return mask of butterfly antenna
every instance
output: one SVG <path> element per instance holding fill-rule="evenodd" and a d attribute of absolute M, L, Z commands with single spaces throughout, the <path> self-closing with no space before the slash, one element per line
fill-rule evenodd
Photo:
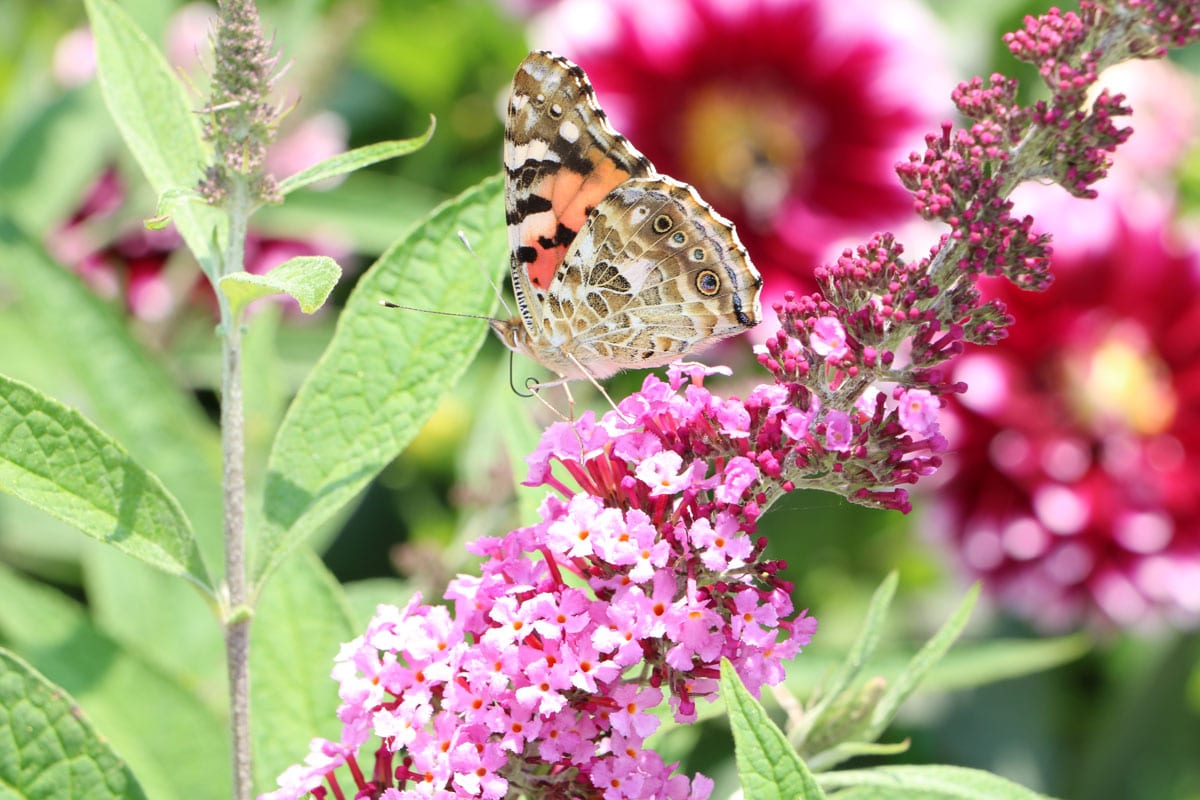
<path fill-rule="evenodd" d="M 455 317 L 478 319 L 493 321 L 493 318 L 484 315 L 480 315 L 433 310 L 397 304 L 387 300 L 380 300 L 378 304 L 388 308 L 415 311 L 430 314 Z"/>
<path fill-rule="evenodd" d="M 460 241 L 466 249 L 474 258 L 487 280 L 494 290 L 499 301 L 510 318 L 516 316 L 512 309 L 508 304 L 502 291 L 494 280 L 491 274 L 473 248 L 464 231 L 458 229 L 457 234 Z"/>

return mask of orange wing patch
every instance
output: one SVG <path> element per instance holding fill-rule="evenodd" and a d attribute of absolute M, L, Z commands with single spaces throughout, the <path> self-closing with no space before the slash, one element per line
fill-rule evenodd
<path fill-rule="evenodd" d="M 611 191 L 629 179 L 630 175 L 597 149 L 587 155 L 595 158 L 594 167 L 589 174 L 584 175 L 565 167 L 545 176 L 541 184 L 532 188 L 534 194 L 549 198 L 550 210 L 530 215 L 521 221 L 521 240 L 522 250 L 518 258 L 526 264 L 526 271 L 531 283 L 539 289 L 545 290 L 549 285 L 568 248 L 592 211 Z"/>

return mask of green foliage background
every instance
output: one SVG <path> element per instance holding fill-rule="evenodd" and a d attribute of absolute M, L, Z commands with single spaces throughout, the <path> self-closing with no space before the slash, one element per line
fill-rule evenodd
<path fill-rule="evenodd" d="M 219 563 L 213 540 L 219 527 L 214 387 L 219 383 L 212 315 L 202 302 L 154 324 L 129 318 L 117 304 L 99 300 L 49 256 L 43 244 L 74 211 L 84 190 L 108 163 L 116 163 L 133 191 L 104 236 L 154 214 L 155 200 L 123 147 L 94 82 L 65 91 L 50 78 L 53 50 L 65 34 L 85 22 L 82 4 L 71 0 L 0 0 L 0 358 L 0 371 L 78 409 L 156 471 L 172 475 L 209 563 Z M 292 67 L 288 83 L 300 91 L 293 121 L 328 108 L 349 122 L 351 146 L 420 135 L 433 113 L 439 129 L 418 154 L 362 170 L 331 191 L 301 192 L 254 217 L 256 231 L 281 237 L 304 236 L 317 225 L 336 232 L 355 252 L 333 307 L 309 321 L 269 307 L 255 315 L 246 346 L 250 481 L 263 481 L 269 448 L 286 406 L 332 337 L 339 306 L 360 271 L 437 204 L 498 171 L 501 130 L 496 103 L 526 49 L 521 23 L 487 0 L 267 0 L 259 5 Z M 402 603 L 415 589 L 436 598 L 450 575 L 473 568 L 461 545 L 528 520 L 540 496 L 519 487 L 523 456 L 535 443 L 542 409 L 511 394 L 503 349 L 491 340 L 416 439 L 347 510 L 321 524 L 310 553 L 302 548 L 267 589 L 255 631 L 255 676 L 265 682 L 255 710 L 277 733 L 259 753 L 258 786 L 265 791 L 280 768 L 301 759 L 313 729 L 333 734 L 334 686 L 323 678 L 339 643 L 355 636 L 377 602 Z M 1035 634 L 998 612 L 981 610 L 965 636 L 976 643 L 935 670 L 927 687 L 911 700 L 884 741 L 913 740 L 901 761 L 981 767 L 1057 796 L 1100 800 L 1134 797 L 1192 800 L 1200 797 L 1200 638 L 1171 631 L 1028 642 Z M 224 680 L 219 631 L 199 593 L 90 540 L 12 497 L 0 496 L 0 642 L 70 691 L 153 797 L 227 797 Z M 876 669 L 888 675 L 937 627 L 965 589 L 921 534 L 921 510 L 908 518 L 849 506 L 827 495 L 799 494 L 784 500 L 762 524 L 777 556 L 789 560 L 797 604 L 820 618 L 821 628 L 790 681 L 803 690 L 853 643 L 873 589 L 895 568 L 901 585 Z M 998 40 L 1040 3 L 930 0 L 964 45 L 960 76 L 1015 69 Z M 719 720 L 702 730 L 677 729 L 662 737 L 664 755 L 727 782 L 734 774 L 730 733 Z M 454 296 L 436 290 L 447 282 L 483 285 L 482 272 L 467 258 L 453 258 L 453 276 L 430 276 L 429 306 L 453 311 Z M 156 42 L 177 5 L 166 0 L 125 0 L 121 4 Z M 398 375 L 367 371 L 361 379 L 391 388 Z M 1032 648 L 1052 669 L 1028 676 Z M 168 724 L 189 732 L 186 737 L 144 735 Z M 640 375 L 618 377 L 614 394 L 637 387 Z M 488 271 L 500 270 L 494 253 L 485 252 Z"/>

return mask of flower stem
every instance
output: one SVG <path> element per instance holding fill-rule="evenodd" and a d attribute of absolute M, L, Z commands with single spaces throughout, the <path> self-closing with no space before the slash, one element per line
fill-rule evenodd
<path fill-rule="evenodd" d="M 250 735 L 249 639 L 251 617 L 247 605 L 245 534 L 244 415 L 242 392 L 240 352 L 241 324 L 218 287 L 222 324 L 222 364 L 221 429 L 223 456 L 224 542 L 228 605 L 225 623 L 226 656 L 230 698 L 234 800 L 250 800 L 252 793 L 252 769 Z M 247 220 L 252 208 L 248 186 L 244 180 L 234 180 L 226 206 L 230 223 L 229 240 L 222 258 L 221 275 L 242 271 Z"/>

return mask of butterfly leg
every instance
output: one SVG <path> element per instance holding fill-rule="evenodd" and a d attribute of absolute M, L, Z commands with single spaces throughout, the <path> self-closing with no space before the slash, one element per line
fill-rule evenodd
<path fill-rule="evenodd" d="M 617 406 L 611 397 L 603 387 L 591 374 L 575 356 L 567 352 L 566 355 L 571 361 L 608 402 L 610 406 L 619 417 L 628 424 L 634 421 L 624 414 Z"/>
<path fill-rule="evenodd" d="M 560 380 L 541 384 L 531 377 L 526 380 L 525 388 L 530 392 L 530 395 L 534 397 L 553 413 L 564 421 L 569 422 L 574 422 L 574 400 L 565 380 Z M 564 414 L 545 399 L 541 394 L 542 389 L 552 388 L 559 385 L 563 385 L 569 404 L 569 416 Z"/>

